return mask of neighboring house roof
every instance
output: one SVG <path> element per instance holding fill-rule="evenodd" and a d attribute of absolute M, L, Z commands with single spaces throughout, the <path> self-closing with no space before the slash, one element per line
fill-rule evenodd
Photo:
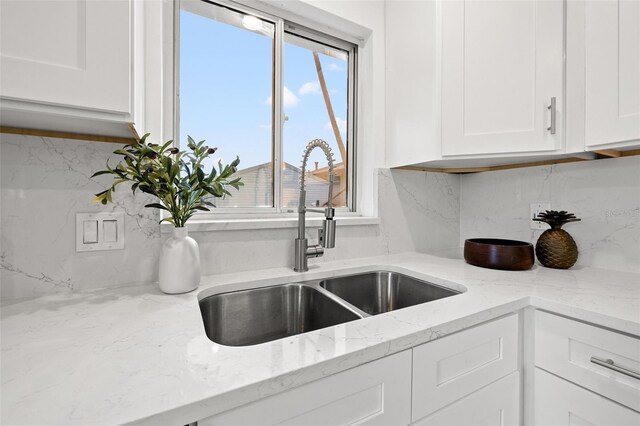
<path fill-rule="evenodd" d="M 233 176 L 241 178 L 244 184 L 238 191 L 230 189 L 232 196 L 213 200 L 217 207 L 249 207 L 264 206 L 269 207 L 273 205 L 272 198 L 272 163 L 265 163 L 237 171 Z M 284 162 L 285 171 L 282 175 L 282 188 L 283 204 L 285 208 L 294 208 L 298 206 L 299 190 L 299 168 Z M 305 180 L 306 194 L 306 204 L 321 206 L 327 203 L 328 189 L 328 182 L 308 172 Z"/>

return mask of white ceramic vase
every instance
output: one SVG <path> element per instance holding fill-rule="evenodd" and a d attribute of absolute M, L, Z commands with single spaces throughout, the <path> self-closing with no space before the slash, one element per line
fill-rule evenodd
<path fill-rule="evenodd" d="M 196 289 L 199 285 L 201 275 L 199 249 L 197 242 L 192 238 L 188 236 L 188 232 L 186 227 L 173 228 L 173 235 L 165 240 L 162 247 L 159 264 L 159 287 L 162 292 L 170 294 L 174 294 L 185 293 Z"/>

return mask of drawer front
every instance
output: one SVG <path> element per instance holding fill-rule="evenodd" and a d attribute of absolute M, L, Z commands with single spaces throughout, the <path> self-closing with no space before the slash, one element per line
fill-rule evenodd
<path fill-rule="evenodd" d="M 640 425 L 640 414 L 634 411 L 544 371 L 537 368 L 535 370 L 534 425 L 547 426 L 591 425 L 614 426 Z"/>
<path fill-rule="evenodd" d="M 412 410 L 412 420 L 419 419 L 517 370 L 518 354 L 518 317 L 516 313 L 508 316 L 425 344 L 414 348 Z"/>
<path fill-rule="evenodd" d="M 537 366 L 640 412 L 640 379 L 632 377 L 633 372 L 640 373 L 640 340 L 632 337 L 537 310 L 535 316 L 535 362 Z M 597 360 L 612 360 L 615 365 L 631 371 L 629 374 L 598 364 Z"/>
<path fill-rule="evenodd" d="M 515 372 L 467 396 L 415 423 L 422 426 L 434 426 L 457 425 L 466 426 L 470 425 L 479 426 L 497 426 L 516 425 L 520 424 L 520 397 L 519 372 Z"/>
<path fill-rule="evenodd" d="M 368 425 L 395 425 L 410 424 L 410 409 L 411 351 L 408 350 L 284 392 L 199 421 L 198 426 L 226 425 L 318 425 L 322 424 L 339 425 L 355 424 Z"/>

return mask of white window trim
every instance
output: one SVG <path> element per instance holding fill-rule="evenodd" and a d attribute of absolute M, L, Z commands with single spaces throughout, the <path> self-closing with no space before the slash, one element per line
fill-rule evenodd
<path fill-rule="evenodd" d="M 270 218 L 235 218 L 196 220 L 191 220 L 187 223 L 187 227 L 190 232 L 234 231 L 243 230 L 278 229 L 293 229 L 298 227 L 298 221 L 297 216 L 281 216 Z M 380 224 L 380 219 L 377 217 L 367 217 L 358 215 L 337 217 L 336 226 L 340 227 L 365 226 L 376 226 Z M 307 227 L 313 228 L 322 226 L 323 216 L 307 217 L 305 222 Z M 166 223 L 161 223 L 161 233 L 166 234 L 172 233 L 173 225 Z"/>
<path fill-rule="evenodd" d="M 372 123 L 373 109 L 369 103 L 371 99 L 373 70 L 362 64 L 371 64 L 372 51 L 372 30 L 303 2 L 296 1 L 274 4 L 255 0 L 216 0 L 214 1 L 238 9 L 257 9 L 259 14 L 276 15 L 287 21 L 299 23 L 301 27 L 316 28 L 327 35 L 358 45 L 358 53 L 354 60 L 358 75 L 353 97 L 358 106 L 352 127 L 355 140 L 362 142 L 364 133 L 371 137 L 371 133 L 363 129 L 362 123 Z M 162 10 L 157 16 L 159 21 L 163 22 L 162 45 L 159 50 L 162 71 L 165 77 L 161 79 L 162 104 L 159 131 L 162 136 L 160 140 L 173 139 L 177 116 L 174 87 L 178 84 L 179 75 L 175 71 L 174 45 L 176 44 L 174 27 L 179 17 L 176 13 L 180 6 L 178 1 L 162 0 Z M 337 211 L 342 226 L 376 225 L 380 223 L 377 213 L 377 180 L 374 176 L 375 172 L 374 156 L 369 152 L 365 155 L 355 155 L 356 146 L 352 150 L 353 180 L 357 184 L 351 189 L 356 211 L 349 211 L 345 208 Z M 282 212 L 267 214 L 252 214 L 248 217 L 235 213 L 217 213 L 216 218 L 206 217 L 200 220 L 190 220 L 187 226 L 190 230 L 199 231 L 293 228 L 297 226 L 297 219 L 294 214 Z M 163 222 L 161 228 L 162 233 L 170 232 L 172 225 Z M 309 214 L 307 220 L 309 226 L 315 226 L 314 221 L 321 221 Z"/>

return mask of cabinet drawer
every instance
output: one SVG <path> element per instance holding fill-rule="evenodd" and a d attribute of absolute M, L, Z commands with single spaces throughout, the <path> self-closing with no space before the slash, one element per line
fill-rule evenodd
<path fill-rule="evenodd" d="M 534 425 L 548 426 L 563 425 L 598 425 L 609 426 L 636 425 L 640 424 L 640 414 L 598 395 L 537 368 L 535 370 Z"/>
<path fill-rule="evenodd" d="M 434 426 L 457 425 L 491 426 L 516 425 L 520 424 L 519 417 L 519 373 L 515 372 L 481 389 L 413 424 L 424 426 L 430 425 Z"/>
<path fill-rule="evenodd" d="M 518 316 L 514 314 L 425 344 L 413 349 L 414 356 L 413 369 L 412 420 L 419 419 L 517 370 L 518 354 Z"/>
<path fill-rule="evenodd" d="M 595 359 L 611 360 L 619 367 L 640 373 L 640 340 L 632 337 L 537 310 L 535 316 L 535 365 L 629 407 L 635 410 L 640 410 L 640 380 L 629 375 L 595 363 Z"/>
<path fill-rule="evenodd" d="M 392 425 L 410 424 L 410 397 L 411 351 L 405 351 L 319 380 L 199 421 L 198 426 L 227 425 L 317 425 L 321 424 L 342 425 L 351 424 L 374 425 Z"/>

